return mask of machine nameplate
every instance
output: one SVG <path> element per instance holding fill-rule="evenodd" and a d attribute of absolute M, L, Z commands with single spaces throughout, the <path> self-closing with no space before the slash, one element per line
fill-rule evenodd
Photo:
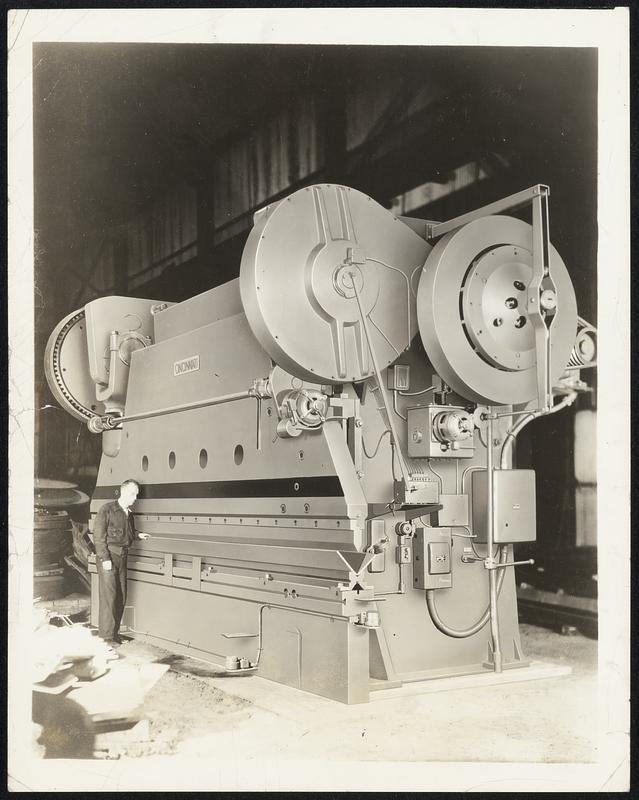
<path fill-rule="evenodd" d="M 195 355 L 184 359 L 174 362 L 173 369 L 173 376 L 179 376 L 187 373 L 196 371 L 200 369 L 200 355 Z"/>

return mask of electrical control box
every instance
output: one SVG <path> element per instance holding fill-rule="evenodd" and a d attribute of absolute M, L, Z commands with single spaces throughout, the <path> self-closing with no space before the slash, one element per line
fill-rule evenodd
<path fill-rule="evenodd" d="M 396 546 L 396 562 L 399 564 L 404 564 L 411 563 L 412 559 L 411 549 L 409 545 L 404 544 Z"/>
<path fill-rule="evenodd" d="M 437 481 L 433 480 L 428 476 L 419 474 L 411 476 L 411 485 L 407 488 L 403 480 L 394 480 L 394 499 L 395 503 L 401 506 L 408 506 L 431 505 L 438 503 L 439 493 L 439 486 Z"/>
<path fill-rule="evenodd" d="M 415 536 L 413 540 L 413 588 L 427 590 L 452 587 L 452 572 L 451 568 L 452 550 L 452 533 L 450 528 L 437 528 L 421 527 L 416 529 Z"/>
<path fill-rule="evenodd" d="M 410 387 L 410 366 L 408 365 L 396 364 L 388 368 L 387 375 L 387 389 L 395 391 L 407 391 Z"/>
<path fill-rule="evenodd" d="M 494 488 L 493 497 L 495 526 L 494 531 L 494 543 L 501 544 L 536 541 L 536 508 L 535 475 L 534 470 L 508 470 L 496 469 L 494 473 Z M 473 521 L 473 530 L 477 542 L 486 542 L 487 534 L 487 474 L 486 469 L 472 473 Z"/>
<path fill-rule="evenodd" d="M 469 526 L 469 499 L 467 494 L 440 494 L 439 503 L 443 506 L 438 512 L 438 525 L 445 526 Z"/>
<path fill-rule="evenodd" d="M 407 437 L 409 458 L 471 458 L 474 453 L 474 426 L 471 415 L 463 408 L 443 405 L 431 405 L 407 408 Z"/>

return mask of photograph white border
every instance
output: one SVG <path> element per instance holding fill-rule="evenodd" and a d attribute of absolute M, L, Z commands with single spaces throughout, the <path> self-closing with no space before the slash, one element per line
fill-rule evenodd
<path fill-rule="evenodd" d="M 9 788 L 15 791 L 154 790 L 262 791 L 319 790 L 350 791 L 623 791 L 629 788 L 630 516 L 630 248 L 629 15 L 627 7 L 607 10 L 388 9 L 326 9 L 16 10 L 8 12 L 8 157 L 9 472 L 9 575 L 8 728 Z M 124 761 L 37 761 L 31 752 L 30 632 L 31 628 L 34 443 L 33 155 L 32 44 L 44 42 L 181 42 L 220 43 L 597 47 L 599 59 L 598 157 L 598 453 L 599 723 L 598 761 L 590 764 L 410 763 L 299 761 L 216 761 L 158 757 Z"/>

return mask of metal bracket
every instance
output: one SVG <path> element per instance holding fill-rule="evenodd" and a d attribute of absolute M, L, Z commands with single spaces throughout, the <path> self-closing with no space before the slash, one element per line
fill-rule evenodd
<path fill-rule="evenodd" d="M 543 195 L 548 196 L 550 191 L 548 186 L 541 184 L 537 184 L 523 191 L 510 195 L 495 202 L 456 217 L 444 222 L 434 223 L 426 223 L 427 239 L 436 239 L 451 231 L 455 230 L 476 219 L 491 215 L 499 214 L 506 211 L 514 211 L 531 203 L 534 199 Z"/>

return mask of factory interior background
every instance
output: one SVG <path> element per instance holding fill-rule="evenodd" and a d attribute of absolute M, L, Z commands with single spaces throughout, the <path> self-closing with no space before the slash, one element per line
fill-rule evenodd
<path fill-rule="evenodd" d="M 443 220 L 540 182 L 550 186 L 550 233 L 571 275 L 581 316 L 596 326 L 596 113 L 596 52 L 586 49 L 351 47 L 60 44 L 35 46 L 35 94 L 36 362 L 41 364 L 48 335 L 63 316 L 101 295 L 120 294 L 178 302 L 238 276 L 242 250 L 257 209 L 311 183 L 340 183 L 363 191 L 397 214 Z M 596 476 L 594 472 L 595 393 L 580 396 L 576 409 L 540 420 L 518 439 L 518 465 L 537 470 L 538 516 L 537 565 L 526 581 L 543 589 L 596 597 Z M 89 494 L 95 483 L 101 443 L 83 424 L 58 411 L 45 409 L 35 417 L 38 477 L 73 480 Z M 37 407 L 53 403 L 42 371 L 37 382 Z"/>
<path fill-rule="evenodd" d="M 208 45 L 38 44 L 34 46 L 34 140 L 36 289 L 35 364 L 42 364 L 48 336 L 61 318 L 97 297 L 114 294 L 177 302 L 238 277 L 243 248 L 257 209 L 314 183 L 338 183 L 360 190 L 398 215 L 442 221 L 538 183 L 550 186 L 550 238 L 563 257 L 574 286 L 580 315 L 596 326 L 597 180 L 597 55 L 592 49 Z M 517 568 L 520 619 L 526 623 L 592 640 L 596 637 L 597 564 L 595 442 L 596 369 L 585 376 L 594 391 L 581 394 L 573 407 L 528 426 L 517 441 L 517 464 L 537 473 L 537 542 L 517 547 L 516 556 L 535 558 L 535 565 Z M 42 371 L 36 370 L 36 478 L 71 482 L 89 496 L 94 489 L 101 450 L 99 437 L 56 407 Z M 79 589 L 70 573 L 66 588 Z"/>

